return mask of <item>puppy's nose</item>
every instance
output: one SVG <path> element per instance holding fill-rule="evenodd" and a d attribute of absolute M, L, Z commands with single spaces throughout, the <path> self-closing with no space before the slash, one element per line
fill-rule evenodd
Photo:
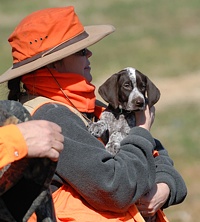
<path fill-rule="evenodd" d="M 144 102 L 141 98 L 137 98 L 135 101 L 135 105 L 138 107 L 143 107 L 144 106 Z"/>

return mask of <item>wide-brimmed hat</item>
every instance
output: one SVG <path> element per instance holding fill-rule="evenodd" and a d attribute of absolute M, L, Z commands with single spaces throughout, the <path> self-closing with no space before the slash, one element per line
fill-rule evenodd
<path fill-rule="evenodd" d="M 15 29 L 13 33 L 10 36 L 8 40 L 12 48 L 13 66 L 0 76 L 0 83 L 4 82 L 28 73 L 56 61 L 73 54 L 80 50 L 92 45 L 111 33 L 116 29 L 111 25 L 103 25 L 83 26 L 75 12 L 73 6 L 67 6 L 69 7 L 50 8 L 37 11 L 24 18 Z"/>

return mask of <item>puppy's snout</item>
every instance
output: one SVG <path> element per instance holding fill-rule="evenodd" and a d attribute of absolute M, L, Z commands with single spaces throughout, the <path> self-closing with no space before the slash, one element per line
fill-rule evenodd
<path fill-rule="evenodd" d="M 144 107 L 144 100 L 143 99 L 138 97 L 138 98 L 135 99 L 135 106 L 139 107 L 140 108 Z"/>

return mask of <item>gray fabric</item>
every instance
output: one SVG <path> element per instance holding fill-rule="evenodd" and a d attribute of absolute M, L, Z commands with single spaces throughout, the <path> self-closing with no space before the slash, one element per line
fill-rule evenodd
<path fill-rule="evenodd" d="M 162 163 L 154 159 L 152 155 L 152 151 L 156 147 L 156 143 L 148 131 L 139 127 L 135 127 L 131 130 L 129 135 L 121 143 L 120 151 L 114 157 L 104 149 L 104 145 L 90 134 L 81 119 L 64 106 L 56 104 L 46 104 L 39 108 L 34 115 L 34 119 L 43 119 L 53 121 L 62 127 L 62 131 L 65 137 L 64 145 L 64 149 L 61 153 L 57 167 L 57 171 L 60 176 L 64 178 L 64 182 L 72 186 L 90 205 L 99 210 L 107 210 L 115 212 L 124 212 L 142 195 L 149 191 L 156 181 L 162 181 L 162 178 L 173 180 L 169 185 L 172 190 L 168 203 L 175 204 L 183 200 L 186 194 L 186 190 L 184 182 L 178 173 L 173 168 L 172 162 L 166 153 L 161 157 Z M 54 175 L 54 180 L 63 183 L 63 181 L 58 175 Z M 168 173 L 174 171 L 172 179 Z M 163 170 L 166 166 L 170 172 Z M 170 186 L 172 183 L 176 186 Z"/>
<path fill-rule="evenodd" d="M 156 183 L 162 182 L 167 184 L 170 188 L 171 192 L 170 193 L 170 197 L 163 207 L 163 208 L 167 208 L 169 206 L 180 203 L 184 200 L 187 194 L 187 189 L 184 181 L 180 174 L 177 171 L 173 166 L 174 166 L 173 162 L 168 155 L 167 151 L 158 140 L 155 140 L 156 144 L 156 149 L 159 151 L 160 155 L 156 157 L 155 156 L 156 170 Z"/>

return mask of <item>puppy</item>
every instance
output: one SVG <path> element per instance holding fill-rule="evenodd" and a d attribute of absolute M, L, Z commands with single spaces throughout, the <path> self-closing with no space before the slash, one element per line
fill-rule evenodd
<path fill-rule="evenodd" d="M 160 91 L 148 77 L 132 67 L 128 67 L 114 74 L 108 79 L 100 86 L 98 91 L 100 95 L 108 104 L 99 121 L 89 125 L 89 132 L 96 137 L 101 139 L 106 145 L 106 150 L 112 154 L 115 155 L 119 150 L 121 140 L 126 137 L 129 133 L 130 129 L 135 126 L 135 117 L 134 112 L 139 111 L 144 109 L 147 103 L 151 107 L 156 103 L 157 103 L 160 97 Z"/>

